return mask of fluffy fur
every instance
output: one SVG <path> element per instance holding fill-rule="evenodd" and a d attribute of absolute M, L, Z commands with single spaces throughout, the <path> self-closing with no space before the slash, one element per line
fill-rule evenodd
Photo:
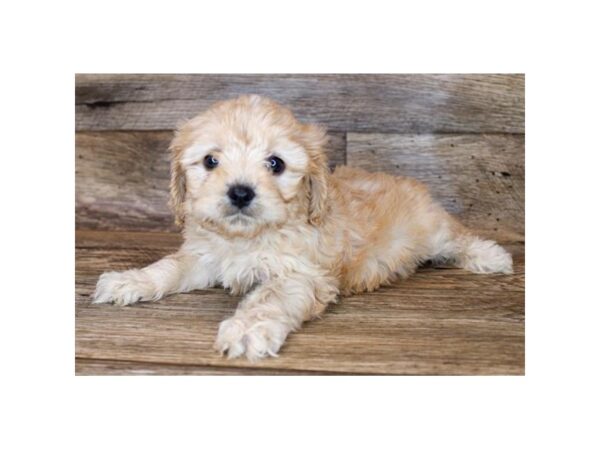
<path fill-rule="evenodd" d="M 220 324 L 214 348 L 230 357 L 247 356 L 251 361 L 269 355 L 275 356 L 290 332 L 298 329 L 303 322 L 321 314 L 340 295 L 372 290 L 399 277 L 407 277 L 425 260 L 449 263 L 476 273 L 512 273 L 512 257 L 494 242 L 476 237 L 433 201 L 424 185 L 413 179 L 343 167 L 329 173 L 325 155 L 326 133 L 321 127 L 299 123 L 290 111 L 270 100 L 256 96 L 245 96 L 216 104 L 178 129 L 171 145 L 171 203 L 177 221 L 183 228 L 184 242 L 179 251 L 145 268 L 102 274 L 93 297 L 96 303 L 132 304 L 138 301 L 153 301 L 169 294 L 220 285 L 236 294 L 246 294 L 233 316 Z M 227 195 L 228 187 L 240 183 L 250 186 L 257 192 L 250 205 L 242 211 L 232 205 Z M 282 159 L 287 167 L 281 174 L 272 173 L 267 162 L 274 155 Z M 202 164 L 207 154 L 215 155 L 220 165 L 210 171 Z"/>

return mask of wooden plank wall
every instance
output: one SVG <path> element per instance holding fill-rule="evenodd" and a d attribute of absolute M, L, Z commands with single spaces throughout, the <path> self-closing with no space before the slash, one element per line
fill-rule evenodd
<path fill-rule="evenodd" d="M 416 132 L 421 133 L 487 133 L 491 132 L 524 133 L 524 77 L 520 75 L 79 75 L 76 79 L 76 130 L 133 130 L 172 129 L 180 120 L 189 118 L 208 107 L 212 102 L 248 93 L 265 95 L 293 108 L 299 119 L 326 124 L 331 130 L 348 131 L 398 133 Z"/>
<path fill-rule="evenodd" d="M 332 165 L 345 164 L 416 177 L 426 182 L 440 202 L 470 226 L 501 241 L 524 241 L 524 75 L 504 75 L 76 75 L 76 226 L 81 229 L 175 231 L 168 206 L 168 156 L 166 150 L 175 124 L 207 108 L 212 102 L 245 93 L 257 93 L 271 97 L 292 109 L 300 120 L 324 124 L 330 131 L 329 157 Z"/>

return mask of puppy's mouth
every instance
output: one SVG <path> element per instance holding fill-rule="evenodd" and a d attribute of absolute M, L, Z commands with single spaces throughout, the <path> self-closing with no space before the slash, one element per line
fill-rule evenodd
<path fill-rule="evenodd" d="M 254 214 L 249 208 L 245 207 L 240 209 L 238 208 L 232 209 L 234 208 L 228 210 L 225 215 L 225 219 L 232 223 L 236 224 L 240 224 L 247 223 L 254 219 Z"/>

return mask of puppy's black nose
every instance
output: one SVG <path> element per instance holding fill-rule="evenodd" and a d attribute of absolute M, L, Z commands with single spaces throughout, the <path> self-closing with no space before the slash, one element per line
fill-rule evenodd
<path fill-rule="evenodd" d="M 255 195 L 254 190 L 248 186 L 239 184 L 237 184 L 230 187 L 227 194 L 230 199 L 231 203 L 239 208 L 242 208 L 250 204 Z"/>

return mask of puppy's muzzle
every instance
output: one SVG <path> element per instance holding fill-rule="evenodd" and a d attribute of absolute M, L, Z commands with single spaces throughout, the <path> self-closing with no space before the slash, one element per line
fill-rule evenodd
<path fill-rule="evenodd" d="M 245 207 L 249 205 L 255 196 L 254 190 L 250 186 L 240 184 L 236 184 L 231 186 L 228 191 L 227 194 L 232 204 L 240 209 Z"/>

